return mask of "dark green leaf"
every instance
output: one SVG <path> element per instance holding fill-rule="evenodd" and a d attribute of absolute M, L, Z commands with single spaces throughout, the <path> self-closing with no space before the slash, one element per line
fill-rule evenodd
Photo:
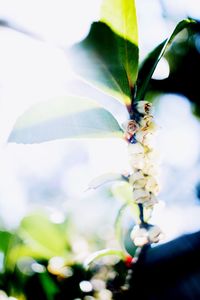
<path fill-rule="evenodd" d="M 147 87 L 150 80 L 153 74 L 158 63 L 175 38 L 183 29 L 193 27 L 196 23 L 196 21 L 191 19 L 185 19 L 178 23 L 178 24 L 169 38 L 164 41 L 155 48 L 147 57 L 142 64 L 139 70 L 138 78 L 137 83 L 137 100 L 140 100 L 144 99 Z"/>
<path fill-rule="evenodd" d="M 101 137 L 122 137 L 123 133 L 117 121 L 109 112 L 94 101 L 83 98 L 79 98 L 70 96 L 68 97 L 63 97 L 40 103 L 37 104 L 23 114 L 17 121 L 9 138 L 9 142 L 24 143 L 38 143 L 55 139 L 70 138 L 83 138 L 92 137 L 96 138 Z"/>
<path fill-rule="evenodd" d="M 115 33 L 105 24 L 101 22 L 96 22 L 92 24 L 89 35 L 81 42 L 73 47 L 69 52 L 70 60 L 76 73 L 84 80 L 91 84 L 96 88 L 120 101 L 128 106 L 131 102 L 131 93 L 129 85 L 128 77 L 125 66 L 124 67 L 122 56 L 122 46 L 118 47 L 122 44 L 123 39 Z M 133 69 L 133 64 L 137 65 L 137 46 L 136 46 L 127 40 L 126 45 L 128 53 L 132 53 L 132 63 L 130 69 Z"/>

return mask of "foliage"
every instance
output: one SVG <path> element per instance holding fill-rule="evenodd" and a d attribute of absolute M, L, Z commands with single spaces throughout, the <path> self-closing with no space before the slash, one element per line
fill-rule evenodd
<path fill-rule="evenodd" d="M 121 201 L 122 205 L 117 215 L 115 224 L 117 237 L 122 245 L 121 249 L 105 249 L 93 254 L 86 262 L 87 266 L 75 259 L 70 234 L 70 227 L 67 221 L 62 224 L 53 224 L 44 214 L 37 214 L 25 217 L 16 232 L 0 231 L 1 242 L 0 249 L 3 259 L 3 264 L 0 276 L 0 288 L 10 295 L 29 300 L 34 299 L 67 299 L 83 298 L 87 296 L 93 296 L 99 299 L 106 299 L 101 296 L 101 288 L 108 296 L 123 291 L 129 267 L 126 263 L 128 249 L 125 245 L 126 237 L 123 230 L 123 215 L 125 210 L 129 209 L 134 223 L 143 224 L 143 231 L 152 229 L 152 225 L 147 223 L 149 216 L 149 210 L 141 203 L 132 201 L 132 187 L 129 183 L 130 177 L 123 174 L 110 174 L 91 183 L 90 188 L 95 188 L 108 181 L 119 181 L 112 189 L 113 195 Z M 140 112 L 138 101 L 144 98 L 151 77 L 159 61 L 174 39 L 183 29 L 193 27 L 196 21 L 189 19 L 181 21 L 177 26 L 170 37 L 153 50 L 139 67 L 138 60 L 139 53 L 138 44 L 138 34 L 135 4 L 134 0 L 103 0 L 100 20 L 92 24 L 88 36 L 81 42 L 73 46 L 69 53 L 74 70 L 83 81 L 102 91 L 106 100 L 108 95 L 112 97 L 114 101 L 120 101 L 123 105 L 123 109 L 129 113 L 129 119 L 137 126 L 146 116 L 150 119 L 151 115 Z M 23 114 L 17 121 L 9 138 L 9 142 L 31 144 L 66 138 L 120 138 L 126 140 L 131 145 L 135 144 L 134 136 L 118 122 L 116 117 L 92 99 L 68 95 L 61 98 L 52 99 L 46 102 L 38 103 Z M 107 255 L 119 257 L 103 266 L 101 258 Z M 137 247 L 136 242 L 128 253 L 137 256 Z M 104 277 L 103 288 L 95 287 L 94 280 L 101 280 L 101 285 Z M 152 196 L 152 191 L 148 194 Z"/>

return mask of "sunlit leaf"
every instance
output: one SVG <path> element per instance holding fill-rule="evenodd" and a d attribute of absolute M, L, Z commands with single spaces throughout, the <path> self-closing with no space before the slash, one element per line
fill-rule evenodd
<path fill-rule="evenodd" d="M 140 100 L 144 99 L 147 88 L 147 87 L 152 76 L 158 63 L 177 35 L 184 29 L 188 28 L 192 28 L 196 23 L 196 21 L 191 19 L 185 19 L 178 23 L 178 24 L 172 33 L 170 37 L 157 46 L 147 57 L 142 64 L 139 70 L 138 78 L 137 83 L 137 99 Z"/>
<path fill-rule="evenodd" d="M 122 182 L 112 186 L 112 190 L 113 196 L 120 200 L 124 204 L 129 206 L 129 208 L 131 215 L 132 215 L 135 222 L 138 223 L 140 222 L 139 215 L 139 209 L 137 204 L 135 204 L 133 200 L 132 187 L 128 182 Z"/>
<path fill-rule="evenodd" d="M 122 181 L 126 179 L 120 174 L 112 173 L 107 173 L 105 174 L 104 174 L 95 178 L 89 183 L 88 188 L 89 189 L 95 189 L 107 183 L 115 181 Z"/>
<path fill-rule="evenodd" d="M 16 264 L 19 259 L 23 257 L 31 257 L 37 259 L 50 259 L 53 253 L 45 250 L 47 249 L 36 246 L 38 245 L 32 247 L 32 243 L 30 243 L 27 245 L 21 244 L 23 243 L 19 243 L 15 245 L 12 245 L 8 254 L 7 263 L 7 267 L 10 269 L 12 269 Z"/>
<path fill-rule="evenodd" d="M 112 30 L 119 38 L 117 40 L 117 44 L 119 52 L 120 61 L 123 65 L 123 66 L 126 71 L 130 87 L 133 87 L 137 78 L 138 66 L 138 37 L 137 20 L 135 2 L 134 0 L 104 0 L 102 5 L 101 16 L 101 21 L 108 25 Z"/>
<path fill-rule="evenodd" d="M 0 231 L 0 251 L 2 251 L 5 255 L 8 250 L 9 248 L 9 245 L 13 237 L 13 234 L 9 233 L 11 232 L 5 231 Z"/>
<path fill-rule="evenodd" d="M 104 249 L 99 251 L 98 251 L 90 255 L 86 260 L 84 264 L 85 268 L 88 269 L 90 265 L 91 264 L 98 259 L 103 258 L 101 257 L 112 255 L 117 256 L 123 260 L 125 257 L 125 253 L 123 251 L 115 249 Z"/>
<path fill-rule="evenodd" d="M 94 101 L 83 98 L 79 98 L 71 96 L 64 97 L 53 99 L 49 101 L 36 104 L 22 115 L 17 121 L 9 138 L 9 142 L 24 143 L 38 143 L 55 139 L 70 138 L 84 138 L 115 137 L 122 137 L 123 133 L 117 121 L 109 112 Z"/>
<path fill-rule="evenodd" d="M 59 229 L 59 224 L 55 224 L 49 221 L 48 217 L 44 215 L 40 214 L 34 214 L 24 218 L 21 223 L 19 230 L 19 235 L 22 239 L 26 241 L 26 245 L 32 249 L 33 253 L 37 253 L 46 258 L 53 256 L 65 255 L 68 251 L 67 247 L 68 245 L 63 230 Z M 22 251 L 27 252 L 27 248 L 22 249 Z"/>
<path fill-rule="evenodd" d="M 76 74 L 80 76 L 84 80 L 96 88 L 120 101 L 129 106 L 131 99 L 130 90 L 127 75 L 123 65 L 120 60 L 120 56 L 117 39 L 122 39 L 116 35 L 107 25 L 101 22 L 96 22 L 92 24 L 89 35 L 81 42 L 73 46 L 68 53 L 70 62 Z"/>
<path fill-rule="evenodd" d="M 123 233 L 123 219 L 124 213 L 127 208 L 129 205 L 129 203 L 125 203 L 119 210 L 116 217 L 115 222 L 115 234 L 117 239 L 122 247 L 124 248 Z"/>

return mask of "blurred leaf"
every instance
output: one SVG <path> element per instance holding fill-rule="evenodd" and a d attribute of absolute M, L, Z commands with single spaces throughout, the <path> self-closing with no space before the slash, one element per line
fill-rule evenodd
<path fill-rule="evenodd" d="M 95 189 L 107 183 L 115 181 L 121 181 L 125 180 L 123 176 L 121 174 L 111 173 L 108 173 L 101 175 L 95 178 L 89 183 L 88 188 L 89 189 Z"/>
<path fill-rule="evenodd" d="M 7 231 L 0 231 L 0 251 L 1 251 L 5 254 L 6 254 L 9 248 L 9 245 L 13 237 L 13 234 Z"/>
<path fill-rule="evenodd" d="M 117 44 L 119 52 L 119 59 L 123 66 L 126 71 L 130 87 L 133 87 L 137 78 L 138 68 L 138 57 L 139 59 L 138 50 L 138 35 L 137 20 L 135 2 L 134 0 L 104 0 L 102 5 L 101 16 L 101 21 L 108 25 L 115 34 L 121 38 L 117 38 Z"/>
<path fill-rule="evenodd" d="M 142 64 L 139 70 L 138 78 L 137 83 L 137 99 L 140 100 L 144 99 L 147 87 L 152 76 L 158 63 L 175 38 L 183 29 L 193 27 L 196 23 L 196 21 L 191 19 L 185 19 L 178 23 L 178 24 L 175 28 L 170 37 L 157 46 L 147 57 Z"/>
<path fill-rule="evenodd" d="M 139 215 L 139 210 L 138 205 L 133 202 L 132 187 L 128 182 L 120 182 L 122 183 L 113 185 L 112 190 L 113 196 L 120 200 L 123 203 L 128 206 L 129 206 L 130 212 L 131 213 L 133 217 L 135 222 L 138 223 L 140 222 Z M 124 209 L 121 210 L 124 211 Z M 120 217 L 121 219 L 121 216 Z"/>
<path fill-rule="evenodd" d="M 104 137 L 121 137 L 123 136 L 121 128 L 116 120 L 107 110 L 103 108 L 94 101 L 82 98 L 73 97 L 72 95 L 67 97 L 64 97 L 53 99 L 49 101 L 36 104 L 22 115 L 17 121 L 11 134 L 8 141 L 10 142 L 23 143 L 38 143 L 51 140 L 65 138 L 84 138 L 91 137 L 95 138 Z"/>
<path fill-rule="evenodd" d="M 13 245 L 8 254 L 7 262 L 7 266 L 9 269 L 13 269 L 15 266 L 18 260 L 23 257 L 31 257 L 35 259 L 47 259 L 51 258 L 51 253 L 50 253 L 44 248 L 38 247 L 37 245 L 32 246 L 32 243 L 29 242 L 27 245 L 20 243 Z"/>
<path fill-rule="evenodd" d="M 55 299 L 55 295 L 59 292 L 59 288 L 58 287 L 51 277 L 49 275 L 46 271 L 45 273 L 43 273 L 39 274 L 39 278 L 45 294 L 47 299 L 48 300 L 53 300 Z"/>
<path fill-rule="evenodd" d="M 66 237 L 65 233 L 61 229 L 58 224 L 51 223 L 47 216 L 40 214 L 34 214 L 24 218 L 21 223 L 19 230 L 19 235 L 31 249 L 32 253 L 36 253 L 42 256 L 47 259 L 53 256 L 61 256 L 67 254 L 67 246 L 68 246 Z M 26 253 L 27 249 L 26 247 L 21 249 L 22 253 Z"/>
<path fill-rule="evenodd" d="M 73 46 L 69 52 L 70 61 L 76 74 L 80 76 L 84 80 L 96 88 L 129 106 L 131 102 L 131 92 L 129 86 L 128 78 L 126 72 L 122 59 L 120 57 L 120 50 L 118 46 L 121 42 L 122 38 L 118 36 L 105 24 L 101 22 L 96 22 L 92 24 L 89 35 L 81 42 Z M 137 47 L 127 40 L 127 42 L 129 51 L 132 51 L 134 58 Z"/>
<path fill-rule="evenodd" d="M 99 259 L 105 256 L 112 255 L 120 257 L 123 261 L 125 257 L 125 253 L 123 251 L 114 249 L 104 249 L 99 251 L 98 251 L 90 255 L 86 260 L 84 264 L 85 268 L 88 269 L 91 263 L 92 263 L 98 259 Z"/>
<path fill-rule="evenodd" d="M 126 203 L 119 209 L 115 222 L 115 231 L 116 237 L 123 249 L 124 249 L 123 232 L 123 217 L 124 213 L 127 208 L 129 204 L 127 203 Z"/>

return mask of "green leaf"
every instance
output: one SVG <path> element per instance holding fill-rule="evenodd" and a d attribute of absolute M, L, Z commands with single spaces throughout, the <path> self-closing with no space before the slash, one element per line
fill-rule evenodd
<path fill-rule="evenodd" d="M 198 23 L 194 20 L 190 19 L 185 19 L 178 23 L 178 24 L 172 33 L 170 37 L 157 46 L 147 57 L 142 64 L 139 70 L 138 78 L 137 83 L 137 93 L 136 97 L 138 101 L 144 99 L 147 88 L 147 87 L 152 76 L 158 63 L 169 47 L 175 38 L 182 30 L 187 28 L 191 28 L 197 24 Z"/>
<path fill-rule="evenodd" d="M 99 259 L 105 256 L 112 255 L 117 256 L 123 260 L 125 259 L 125 253 L 123 251 L 114 249 L 104 249 L 99 251 L 98 251 L 90 255 L 86 260 L 84 264 L 85 268 L 88 269 L 90 265 L 91 264 L 98 259 Z"/>
<path fill-rule="evenodd" d="M 39 278 L 45 294 L 47 298 L 47 300 L 53 300 L 55 299 L 55 295 L 59 292 L 59 288 L 51 277 L 46 271 L 45 273 L 41 273 L 39 274 Z"/>
<path fill-rule="evenodd" d="M 54 256 L 60 256 L 64 255 L 68 253 L 68 246 L 65 235 L 63 231 L 64 230 L 60 228 L 59 224 L 55 224 L 51 222 L 46 215 L 40 214 L 34 214 L 24 218 L 21 223 L 18 234 L 22 239 L 26 241 L 26 246 L 30 247 L 32 254 L 34 253 L 48 259 Z M 22 254 L 29 250 L 25 247 L 26 248 L 22 248 Z"/>
<path fill-rule="evenodd" d="M 135 2 L 134 0 L 104 0 L 102 5 L 101 16 L 101 21 L 108 25 L 115 34 L 119 37 L 117 40 L 117 44 L 119 52 L 120 61 L 126 71 L 130 87 L 134 88 L 133 87 L 137 78 L 138 68 L 138 35 L 137 20 Z"/>
<path fill-rule="evenodd" d="M 130 89 L 126 72 L 120 60 L 120 56 L 117 42 L 120 38 L 105 24 L 101 22 L 96 22 L 92 24 L 89 35 L 81 42 L 73 46 L 68 53 L 70 62 L 76 74 L 81 77 L 83 81 L 85 81 L 97 89 L 106 94 L 127 105 L 130 105 L 131 99 Z M 132 48 L 135 48 L 134 44 Z"/>
<path fill-rule="evenodd" d="M 124 249 L 123 232 L 123 219 L 124 213 L 127 208 L 129 205 L 129 203 L 125 203 L 119 210 L 116 217 L 115 222 L 115 233 L 116 237 L 123 249 Z"/>
<path fill-rule="evenodd" d="M 9 244 L 11 243 L 13 236 L 14 235 L 9 232 L 5 231 L 0 231 L 0 251 L 2 251 L 6 256 L 6 254 L 9 249 Z"/>
<path fill-rule="evenodd" d="M 17 121 L 11 133 L 8 142 L 25 143 L 38 143 L 57 139 L 68 138 L 84 138 L 115 137 L 123 137 L 123 132 L 115 118 L 109 112 L 94 101 L 83 98 L 79 98 L 71 96 L 53 99 L 49 101 L 36 104 L 22 115 Z"/>
<path fill-rule="evenodd" d="M 140 223 L 139 213 L 139 209 L 137 204 L 133 201 L 132 187 L 129 183 L 124 181 L 124 182 L 119 183 L 112 186 L 112 192 L 114 197 L 115 197 L 124 204 L 129 206 L 130 212 L 133 217 L 133 218 L 136 223 Z M 124 209 L 121 210 L 124 211 Z"/>

